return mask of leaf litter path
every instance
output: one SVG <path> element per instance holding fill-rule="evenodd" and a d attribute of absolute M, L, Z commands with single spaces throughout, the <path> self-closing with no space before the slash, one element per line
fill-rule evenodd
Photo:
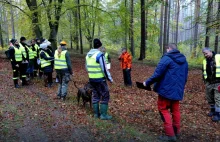
<path fill-rule="evenodd" d="M 91 111 L 87 105 L 86 109 L 77 105 L 76 96 L 77 91 L 72 82 L 69 85 L 69 99 L 65 102 L 55 99 L 56 95 L 57 83 L 51 88 L 44 88 L 42 80 L 36 79 L 32 81 L 30 86 L 26 86 L 19 89 L 14 89 L 11 77 L 12 76 L 10 61 L 2 59 L 0 61 L 0 141 L 74 141 L 156 141 L 155 137 L 162 134 L 163 129 L 159 114 L 157 110 L 157 93 L 137 89 L 136 87 L 130 88 L 123 87 L 123 82 L 122 73 L 117 60 L 113 60 L 111 72 L 114 80 L 114 84 L 109 84 L 110 94 L 111 94 L 110 111 L 114 118 L 112 121 L 93 120 Z M 208 106 L 205 99 L 204 90 L 204 86 L 201 77 L 201 71 L 197 70 L 190 70 L 187 82 L 184 101 L 181 102 L 181 108 L 182 120 L 181 129 L 182 135 L 180 141 L 220 141 L 220 127 L 219 123 L 213 123 L 206 115 L 208 111 Z M 88 78 L 84 67 L 84 57 L 73 54 L 72 61 L 74 73 L 74 79 L 79 87 L 87 82 Z M 132 81 L 143 81 L 152 74 L 155 68 L 139 63 L 135 63 L 132 69 Z"/>

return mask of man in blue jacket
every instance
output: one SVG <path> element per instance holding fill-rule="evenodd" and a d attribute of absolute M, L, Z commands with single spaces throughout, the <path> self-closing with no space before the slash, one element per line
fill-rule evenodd
<path fill-rule="evenodd" d="M 165 53 L 162 57 L 155 70 L 153 75 L 144 82 L 143 81 L 143 85 L 149 87 L 154 83 L 154 91 L 158 93 L 158 109 L 162 119 L 164 123 L 165 136 L 160 136 L 160 140 L 169 141 L 176 141 L 176 137 L 179 137 L 180 131 L 180 116 L 179 103 L 183 98 L 185 85 L 187 81 L 188 71 L 188 64 L 186 60 L 186 57 L 177 50 L 177 46 L 174 44 L 168 44 L 167 49 L 167 53 Z M 170 113 L 172 114 L 172 119 L 170 114 Z"/>

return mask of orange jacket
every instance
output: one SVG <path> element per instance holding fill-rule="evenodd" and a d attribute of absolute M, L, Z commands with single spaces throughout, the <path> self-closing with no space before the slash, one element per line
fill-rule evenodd
<path fill-rule="evenodd" d="M 121 62 L 121 68 L 123 69 L 130 68 L 131 70 L 132 62 L 132 56 L 127 52 L 126 52 L 122 53 L 122 54 L 119 58 L 119 59 Z"/>

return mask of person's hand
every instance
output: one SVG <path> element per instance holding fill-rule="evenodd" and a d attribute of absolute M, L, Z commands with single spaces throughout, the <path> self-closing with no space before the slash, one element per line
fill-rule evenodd
<path fill-rule="evenodd" d="M 146 82 L 143 82 L 143 85 L 146 86 Z"/>
<path fill-rule="evenodd" d="M 19 65 L 17 64 L 14 66 L 19 67 Z"/>

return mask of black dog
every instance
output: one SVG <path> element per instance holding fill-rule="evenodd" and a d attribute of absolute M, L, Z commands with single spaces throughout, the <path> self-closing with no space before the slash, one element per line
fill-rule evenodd
<path fill-rule="evenodd" d="M 90 108 L 92 108 L 92 89 L 93 91 L 92 87 L 89 82 L 86 84 L 85 84 L 84 88 L 78 88 L 76 84 L 76 82 L 74 82 L 74 85 L 78 90 L 77 96 L 78 104 L 79 105 L 80 98 L 82 98 L 84 108 L 87 101 L 88 102 L 90 103 Z"/>

